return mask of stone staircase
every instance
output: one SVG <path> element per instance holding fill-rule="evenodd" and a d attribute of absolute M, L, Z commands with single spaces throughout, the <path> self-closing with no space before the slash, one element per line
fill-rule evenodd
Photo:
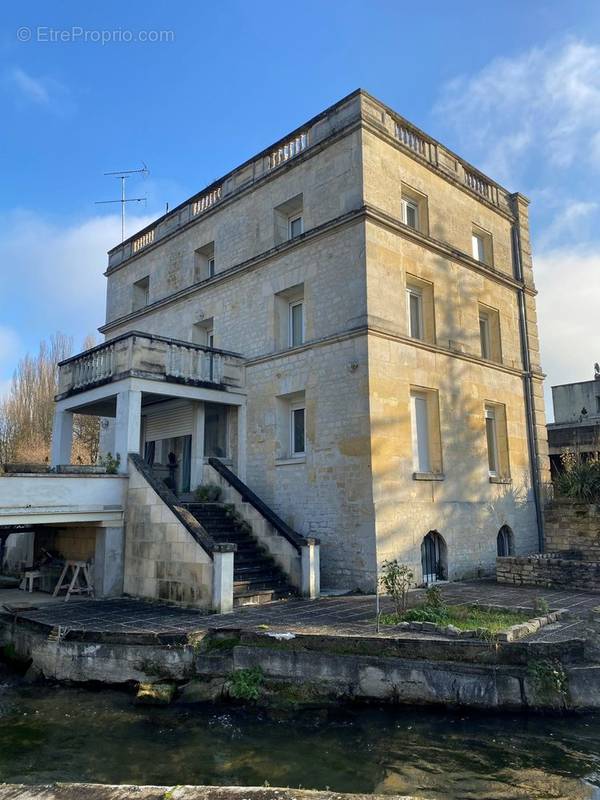
<path fill-rule="evenodd" d="M 184 506 L 206 530 L 216 543 L 234 543 L 238 547 L 234 556 L 234 606 L 259 604 L 295 596 L 296 592 L 289 582 L 286 575 L 254 536 L 250 526 L 237 518 L 231 508 L 221 503 L 184 502 Z"/>

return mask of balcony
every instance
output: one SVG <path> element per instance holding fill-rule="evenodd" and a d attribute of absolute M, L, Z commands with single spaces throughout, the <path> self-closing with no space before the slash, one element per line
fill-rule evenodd
<path fill-rule="evenodd" d="M 122 335 L 82 353 L 60 362 L 57 401 L 92 388 L 130 377 L 221 389 L 242 388 L 244 383 L 243 357 L 239 354 L 182 341 L 133 331 Z"/>

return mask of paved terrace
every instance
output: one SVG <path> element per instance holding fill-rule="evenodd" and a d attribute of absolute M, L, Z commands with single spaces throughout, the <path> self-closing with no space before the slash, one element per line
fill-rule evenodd
<path fill-rule="evenodd" d="M 64 631 L 95 638 L 104 636 L 131 637 L 175 643 L 185 641 L 190 633 L 213 629 L 270 630 L 276 632 L 357 636 L 375 634 L 375 596 L 323 597 L 317 601 L 294 600 L 241 608 L 229 615 L 213 615 L 169 605 L 131 599 L 85 600 L 75 603 L 58 601 L 17 611 L 18 617 L 48 629 L 62 627 Z M 447 583 L 441 587 L 446 602 L 502 606 L 508 608 L 532 608 L 536 598 L 544 598 L 552 610 L 562 608 L 571 612 L 572 618 L 560 624 L 547 626 L 528 640 L 555 641 L 584 636 L 593 629 L 590 619 L 592 610 L 600 606 L 600 596 L 577 591 L 545 590 L 533 587 L 508 587 L 489 581 Z M 432 636 L 429 634 L 403 633 L 384 627 L 379 635 L 399 637 Z M 411 605 L 423 597 L 423 590 L 411 591 Z M 384 611 L 391 610 L 390 600 L 383 598 L 381 606 Z M 4 606 L 4 614 L 14 610 L 8 604 Z M 15 590 L 14 604 L 23 593 Z M 6 591 L 1 599 L 6 603 Z"/>

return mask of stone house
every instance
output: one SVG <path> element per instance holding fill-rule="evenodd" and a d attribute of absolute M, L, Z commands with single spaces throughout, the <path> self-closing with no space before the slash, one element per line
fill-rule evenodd
<path fill-rule="evenodd" d="M 547 480 L 547 446 L 526 197 L 512 194 L 367 93 L 357 90 L 108 252 L 105 343 L 61 364 L 52 457 L 55 466 L 70 461 L 72 413 L 95 413 L 104 417 L 103 450 L 119 454 L 122 474 L 132 468 L 125 512 L 125 591 L 160 597 L 155 561 L 166 557 L 148 527 L 166 522 L 165 511 L 143 512 L 149 493 L 127 453 L 139 454 L 155 474 L 167 475 L 180 495 L 233 474 L 265 510 L 300 538 L 302 549 L 320 542 L 321 585 L 326 588 L 374 590 L 378 565 L 393 557 L 411 565 L 419 583 L 491 572 L 500 549 L 526 554 L 537 549 L 540 534 L 540 485 Z M 146 512 L 146 527 L 131 523 Z M 319 567 L 314 553 L 302 562 Z"/>

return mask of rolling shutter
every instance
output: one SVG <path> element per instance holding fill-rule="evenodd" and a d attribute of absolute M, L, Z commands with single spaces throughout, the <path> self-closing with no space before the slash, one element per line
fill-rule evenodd
<path fill-rule="evenodd" d="M 148 412 L 145 416 L 144 433 L 145 442 L 191 435 L 193 422 L 193 411 L 191 402 L 182 404 L 169 404 L 168 408 Z"/>

